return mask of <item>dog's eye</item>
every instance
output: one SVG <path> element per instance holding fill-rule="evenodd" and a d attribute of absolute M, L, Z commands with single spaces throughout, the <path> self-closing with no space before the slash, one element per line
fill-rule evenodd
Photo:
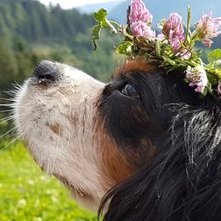
<path fill-rule="evenodd" d="M 128 84 L 125 85 L 121 91 L 122 94 L 127 96 L 134 97 L 138 98 L 139 96 L 138 92 L 137 91 L 134 86 L 128 83 Z"/>

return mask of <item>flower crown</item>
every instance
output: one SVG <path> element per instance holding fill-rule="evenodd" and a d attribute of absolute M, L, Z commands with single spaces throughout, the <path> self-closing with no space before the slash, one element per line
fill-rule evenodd
<path fill-rule="evenodd" d="M 116 22 L 107 19 L 107 11 L 101 8 L 98 12 L 94 13 L 94 18 L 98 24 L 94 26 L 92 33 L 93 42 L 96 50 L 96 42 L 99 40 L 101 29 L 108 29 L 112 32 L 123 36 L 124 40 L 116 46 L 116 52 L 133 58 L 137 56 L 143 56 L 150 62 L 158 62 L 162 68 L 164 68 L 167 74 L 175 70 L 184 72 L 185 76 L 184 80 L 199 93 L 205 96 L 205 95 L 209 93 L 216 96 L 221 96 L 221 49 L 216 49 L 210 52 L 208 56 L 209 64 L 204 63 L 200 57 L 201 53 L 200 50 L 194 47 L 197 42 L 200 42 L 207 47 L 211 47 L 213 38 L 221 34 L 221 17 L 215 18 L 212 17 L 212 12 L 203 15 L 202 17 L 196 25 L 193 31 L 191 27 L 191 11 L 189 7 L 188 8 L 187 24 L 183 24 L 182 17 L 177 13 L 171 13 L 169 19 L 162 20 L 159 26 L 162 31 L 159 35 L 151 27 L 153 17 L 142 0 L 132 0 L 127 12 L 127 25 L 121 25 Z"/>

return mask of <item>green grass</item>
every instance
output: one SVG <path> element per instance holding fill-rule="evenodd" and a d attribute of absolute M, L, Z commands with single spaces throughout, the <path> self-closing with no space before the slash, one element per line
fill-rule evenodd
<path fill-rule="evenodd" d="M 79 207 L 73 200 L 68 192 L 56 179 L 45 174 L 39 168 L 29 155 L 26 150 L 20 142 L 17 142 L 12 148 L 8 148 L 5 150 L 0 150 L 0 221 L 93 221 L 97 220 L 95 214 L 89 212 Z M 5 146 L 7 142 L 3 145 L 1 141 L 1 146 Z"/>

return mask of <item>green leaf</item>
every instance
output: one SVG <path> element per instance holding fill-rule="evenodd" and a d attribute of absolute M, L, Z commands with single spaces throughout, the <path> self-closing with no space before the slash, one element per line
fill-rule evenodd
<path fill-rule="evenodd" d="M 161 57 L 161 42 L 158 38 L 156 41 L 156 49 L 155 47 L 156 55 L 159 57 Z"/>
<path fill-rule="evenodd" d="M 210 63 L 213 63 L 219 61 L 217 60 L 221 60 L 221 49 L 216 49 L 212 51 L 208 54 L 208 59 Z"/>
<path fill-rule="evenodd" d="M 129 55 L 133 54 L 132 53 L 132 50 L 133 42 L 128 41 L 124 41 L 120 43 L 116 48 L 116 52 L 120 54 Z"/>
<path fill-rule="evenodd" d="M 212 86 L 213 85 L 217 85 L 219 80 L 218 80 L 217 76 L 213 75 L 214 74 L 207 73 L 207 75 L 208 79 Z"/>
<path fill-rule="evenodd" d="M 94 47 L 94 52 L 97 48 L 97 44 L 96 43 L 98 39 L 99 41 L 101 30 L 102 28 L 100 24 L 96 25 L 95 25 L 92 30 L 92 39 Z"/>
<path fill-rule="evenodd" d="M 176 62 L 168 57 L 162 56 L 163 60 L 164 60 L 164 64 L 169 65 L 174 67 L 175 65 L 176 67 Z"/>
<path fill-rule="evenodd" d="M 218 68 L 214 69 L 214 73 L 220 80 L 221 78 L 221 68 Z"/>
<path fill-rule="evenodd" d="M 119 24 L 113 21 L 109 21 L 106 17 L 107 15 L 107 11 L 104 9 L 100 9 L 99 11 L 94 13 L 94 17 L 96 21 L 98 24 L 93 27 L 92 32 L 92 39 L 94 47 L 94 51 L 95 50 L 97 49 L 97 45 L 96 43 L 100 38 L 100 34 L 103 28 L 104 29 L 109 29 L 111 32 L 116 34 L 117 32 L 117 28 L 116 30 L 115 25 L 117 26 L 121 26 Z"/>
<path fill-rule="evenodd" d="M 94 13 L 94 17 L 97 22 L 101 24 L 100 25 L 104 28 L 107 28 L 107 22 L 106 15 L 107 17 L 107 12 L 106 10 L 102 8 L 103 9 L 101 9 L 97 12 Z"/>

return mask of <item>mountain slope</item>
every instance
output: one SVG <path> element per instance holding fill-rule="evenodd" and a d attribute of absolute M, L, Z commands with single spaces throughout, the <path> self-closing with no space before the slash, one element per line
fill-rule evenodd
<path fill-rule="evenodd" d="M 175 0 L 144 0 L 144 1 L 153 15 L 154 17 L 154 23 L 158 23 L 162 18 L 167 18 L 171 12 L 177 12 L 183 16 L 185 19 L 186 17 L 187 6 L 190 5 L 192 10 L 193 17 L 193 21 L 195 22 L 201 17 L 202 13 L 204 13 L 209 11 L 213 11 L 214 15 L 217 16 L 221 16 L 221 1 L 219 0 L 208 1 L 200 0 L 183 0 L 179 1 Z M 126 11 L 129 4 L 130 4 L 130 0 L 127 1 L 122 3 L 117 6 L 112 10 L 111 9 L 110 16 L 111 18 L 122 23 L 125 23 L 126 19 Z"/>
<path fill-rule="evenodd" d="M 93 18 L 89 15 L 80 14 L 78 10 L 74 9 L 70 10 L 63 10 L 58 6 L 46 8 L 44 5 L 37 1 L 23 0 L 0 0 L 0 33 L 4 34 L 8 32 L 12 35 L 23 38 L 31 42 L 49 42 L 55 41 L 60 43 L 64 43 L 72 41 L 74 35 L 82 33 L 86 34 L 88 30 L 94 23 Z"/>

